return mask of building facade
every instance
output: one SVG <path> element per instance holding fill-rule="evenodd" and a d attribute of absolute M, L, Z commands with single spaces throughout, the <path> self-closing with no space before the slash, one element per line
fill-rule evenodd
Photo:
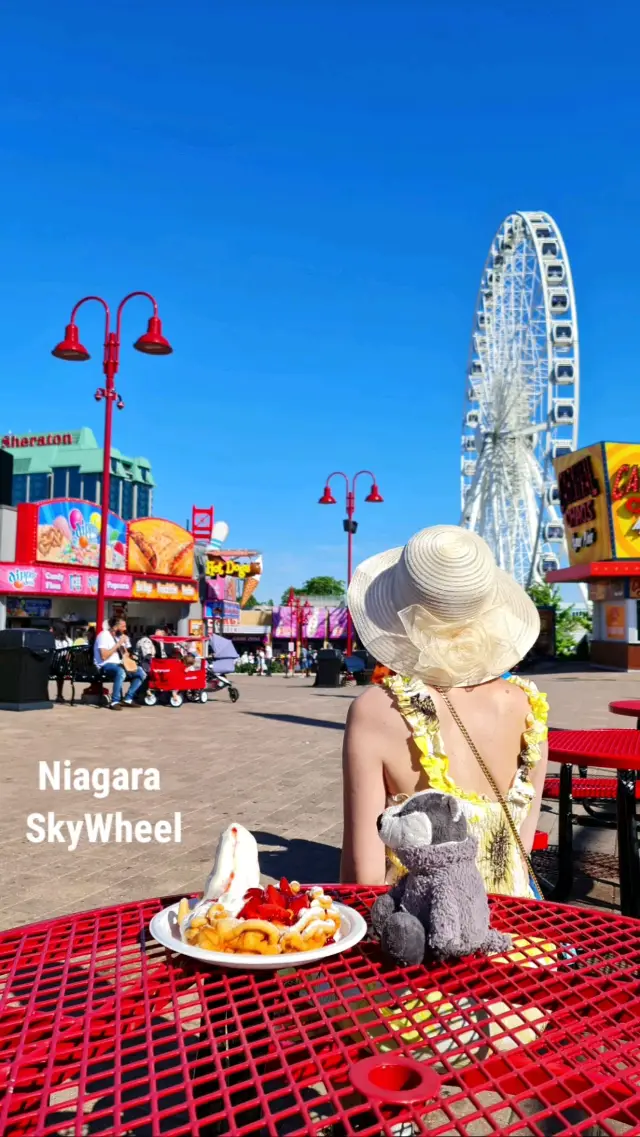
<path fill-rule="evenodd" d="M 103 450 L 88 427 L 79 430 L 52 434 L 4 435 L 0 440 L 0 446 L 13 456 L 12 505 L 43 501 L 55 498 L 74 498 L 102 505 Z M 128 458 L 112 447 L 109 509 L 127 521 L 152 515 L 154 482 L 150 464 L 146 458 Z"/>

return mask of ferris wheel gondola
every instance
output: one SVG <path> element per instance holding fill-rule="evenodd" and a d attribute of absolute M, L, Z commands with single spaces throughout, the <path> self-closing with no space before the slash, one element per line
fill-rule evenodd
<path fill-rule="evenodd" d="M 563 238 L 555 221 L 547 213 L 519 212 L 506 217 L 493 240 L 482 275 L 473 324 L 468 364 L 461 441 L 461 490 L 462 524 L 482 535 L 492 547 L 498 564 L 525 586 L 544 579 L 547 572 L 560 566 L 566 545 L 552 460 L 577 449 L 579 414 L 579 347 L 577 314 L 571 269 Z"/>

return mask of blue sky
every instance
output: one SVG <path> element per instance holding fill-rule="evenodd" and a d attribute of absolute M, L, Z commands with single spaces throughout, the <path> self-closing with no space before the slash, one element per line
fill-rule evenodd
<path fill-rule="evenodd" d="M 209 505 L 231 525 L 230 542 L 265 552 L 264 598 L 314 573 L 346 574 L 341 510 L 316 507 L 328 470 L 374 467 L 386 505 L 360 507 L 359 558 L 401 542 L 424 524 L 458 520 L 460 422 L 471 319 L 482 266 L 493 235 L 504 215 L 516 209 L 547 209 L 562 227 L 574 271 L 582 346 L 581 441 L 639 438 L 635 402 L 640 259 L 637 41 L 639 18 L 631 3 L 600 5 L 590 18 L 584 5 L 431 4 L 368 0 L 226 3 L 112 2 L 109 6 L 35 1 L 3 13 L 3 67 L 0 76 L 0 197 L 4 233 L 0 288 L 2 317 L 2 432 L 102 427 L 101 411 L 91 398 L 100 376 L 101 317 L 86 309 L 79 326 L 93 362 L 73 367 L 50 358 L 75 299 L 95 290 L 114 303 L 136 287 L 155 292 L 175 355 L 154 360 L 124 349 L 119 384 L 127 408 L 116 420 L 115 444 L 126 453 L 149 456 L 158 484 L 156 512 L 183 521 L 193 504 Z M 147 324 L 143 303 L 125 316 L 124 341 L 128 345 Z"/>

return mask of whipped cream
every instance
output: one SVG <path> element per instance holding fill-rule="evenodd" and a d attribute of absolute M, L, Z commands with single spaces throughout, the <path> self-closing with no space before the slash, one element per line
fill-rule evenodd
<path fill-rule="evenodd" d="M 221 903 L 231 916 L 237 916 L 244 904 L 244 896 L 249 889 L 260 887 L 260 874 L 257 842 L 251 833 L 241 825 L 233 823 L 220 836 L 217 847 L 213 867 L 205 885 L 203 901 Z"/>

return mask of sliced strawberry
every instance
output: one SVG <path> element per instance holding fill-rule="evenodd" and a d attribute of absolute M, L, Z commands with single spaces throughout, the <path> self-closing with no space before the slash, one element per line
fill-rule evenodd
<path fill-rule="evenodd" d="M 267 903 L 284 908 L 286 908 L 286 903 L 285 898 L 275 886 L 271 885 L 267 885 L 266 892 Z"/>
<path fill-rule="evenodd" d="M 287 911 L 281 905 L 269 904 L 261 904 L 258 909 L 259 914 L 257 918 L 285 925 L 288 925 L 289 919 Z"/>
<path fill-rule="evenodd" d="M 239 919 L 259 919 L 261 906 L 260 902 L 256 899 L 250 899 L 244 906 L 239 915 Z"/>
<path fill-rule="evenodd" d="M 244 896 L 244 900 L 247 901 L 252 899 L 256 899 L 259 901 L 263 901 L 265 896 L 264 889 L 259 887 L 248 889 Z"/>
<path fill-rule="evenodd" d="M 306 895 L 301 895 L 296 897 L 295 897 L 289 905 L 289 907 L 293 912 L 296 917 L 304 910 L 310 906 Z"/>
<path fill-rule="evenodd" d="M 279 889 L 282 895 L 287 898 L 291 897 L 293 895 L 288 879 L 282 876 L 279 883 Z"/>

